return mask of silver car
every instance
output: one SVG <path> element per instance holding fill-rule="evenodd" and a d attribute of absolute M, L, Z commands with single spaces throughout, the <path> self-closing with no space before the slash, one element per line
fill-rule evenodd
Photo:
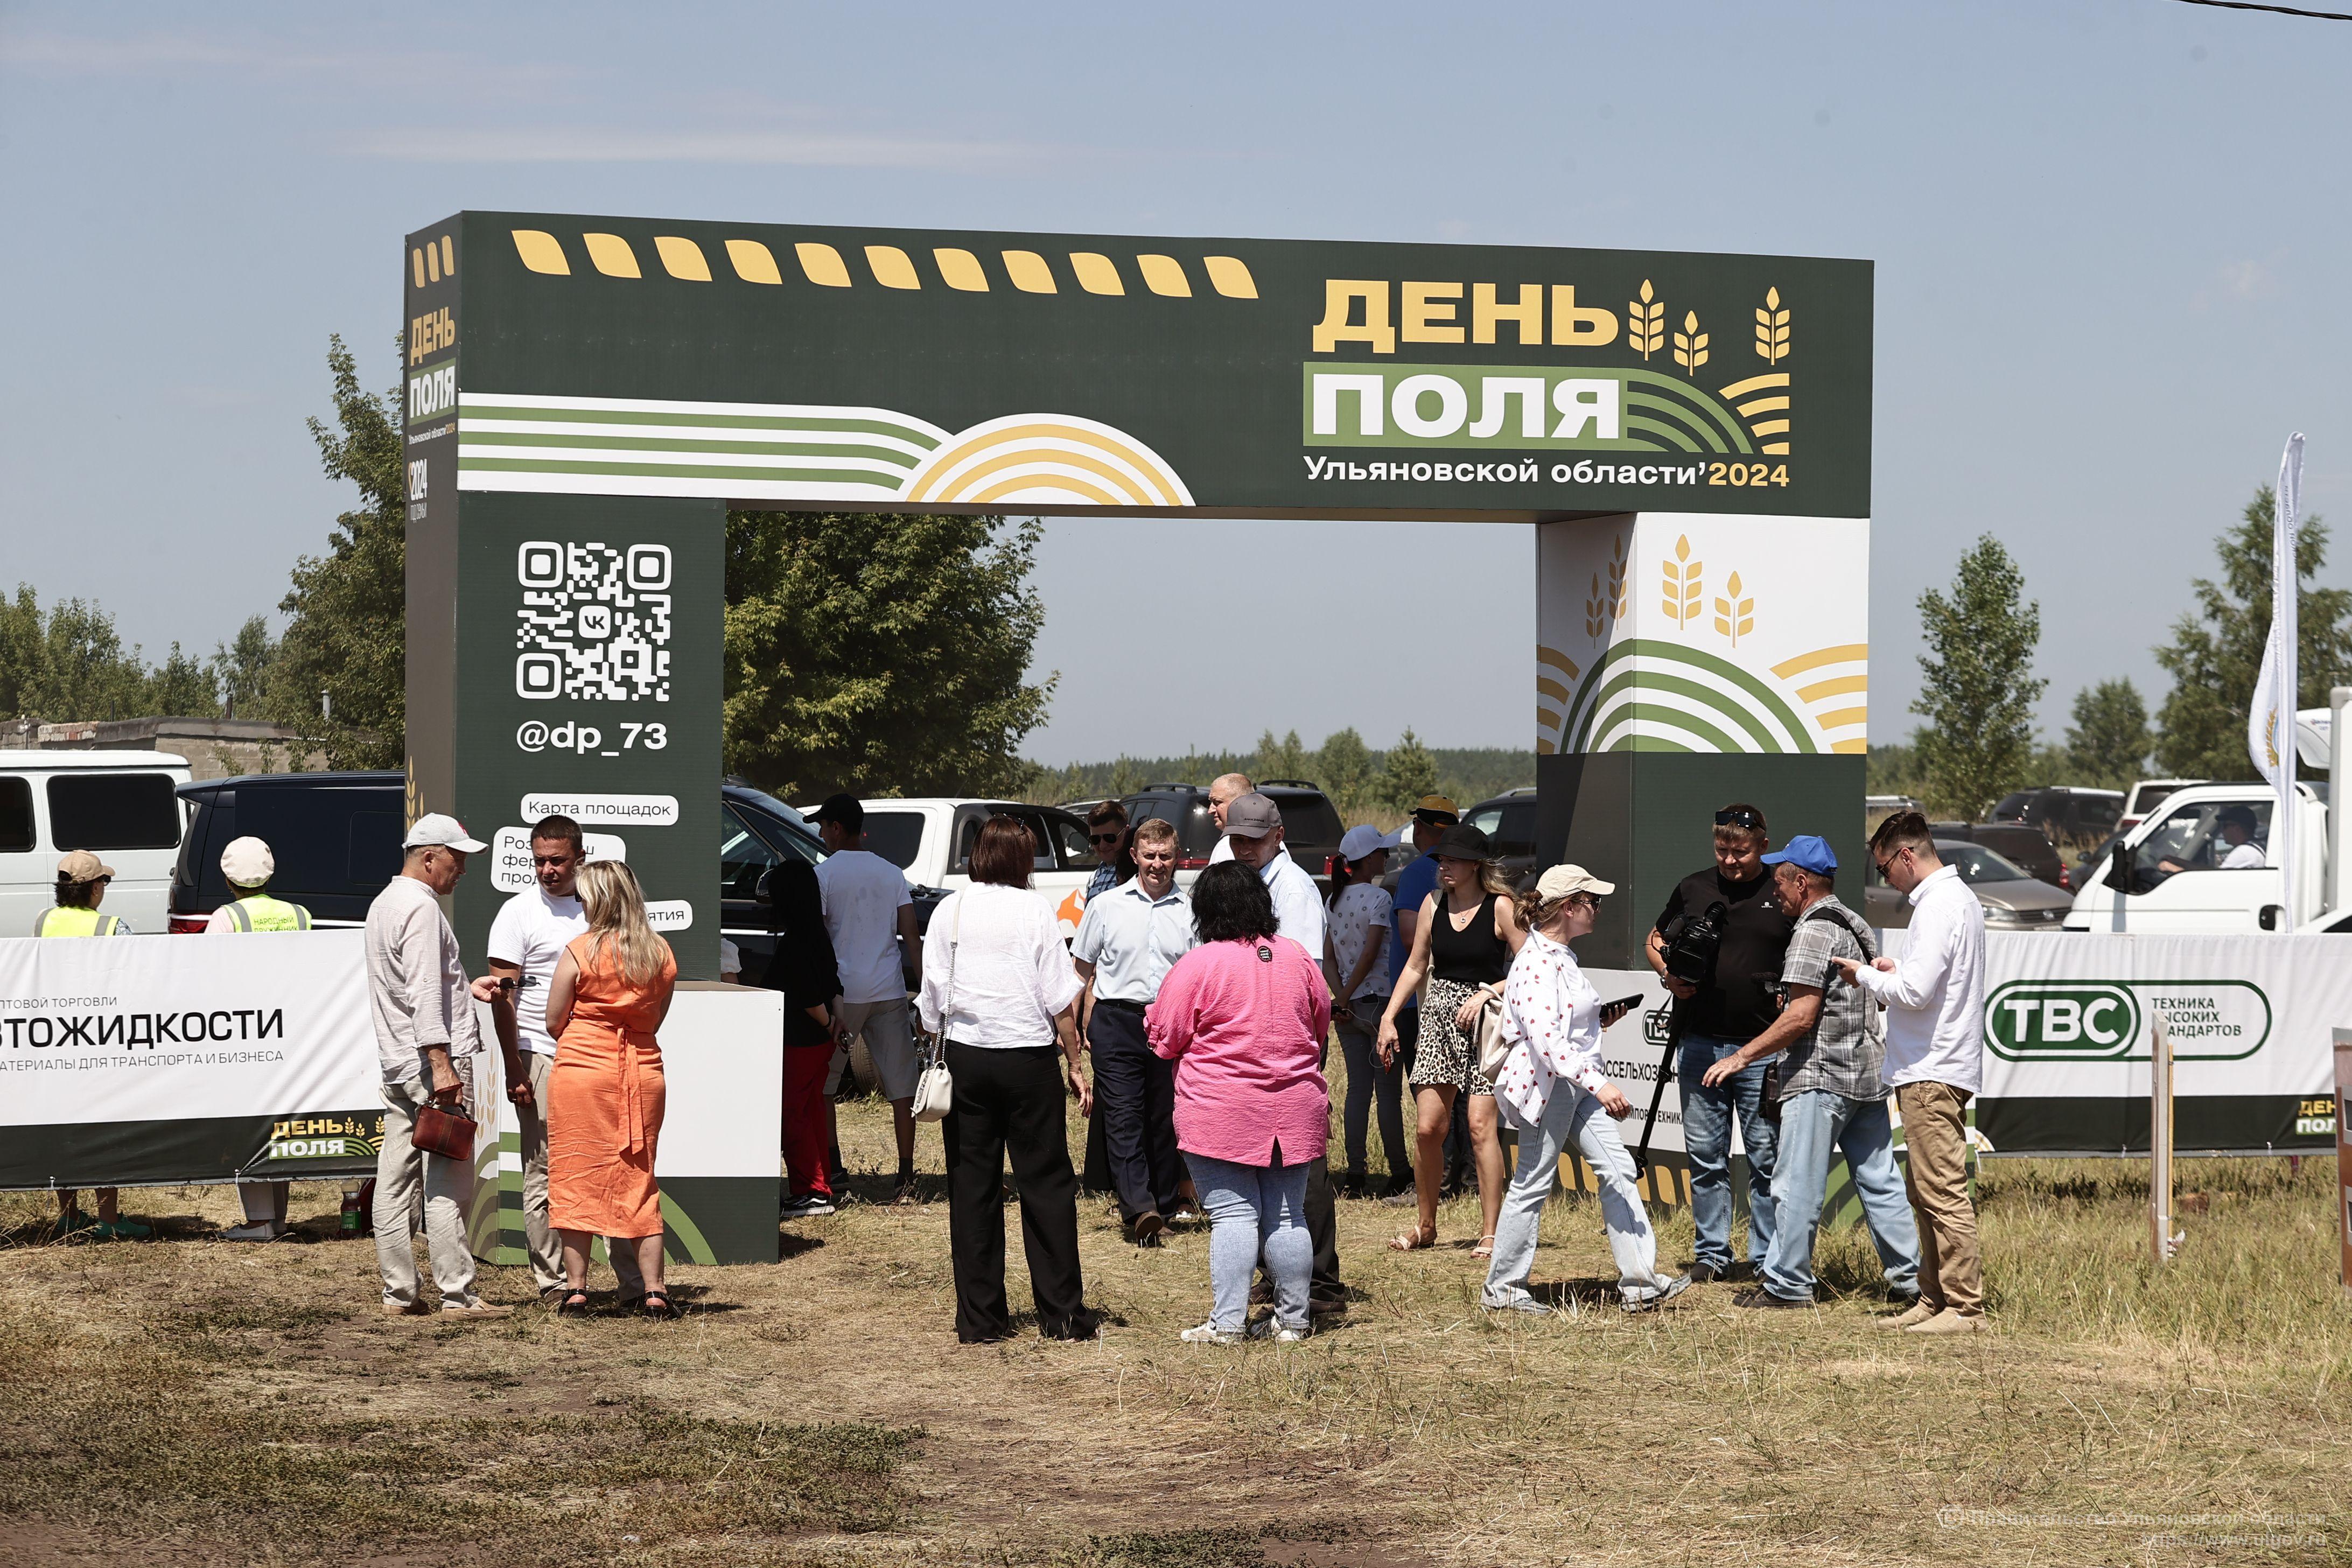
<path fill-rule="evenodd" d="M 2034 878 L 2011 859 L 1984 846 L 1961 840 L 1936 840 L 1937 857 L 1955 869 L 1982 904 L 1989 931 L 2058 931 L 2074 904 L 2074 894 Z M 1907 899 L 1885 884 L 1873 868 L 1865 871 L 1865 920 L 1881 930 L 1907 927 L 1911 909 Z"/>

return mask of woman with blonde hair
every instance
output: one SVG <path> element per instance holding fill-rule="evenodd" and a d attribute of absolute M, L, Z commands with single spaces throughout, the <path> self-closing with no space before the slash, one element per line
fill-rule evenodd
<path fill-rule="evenodd" d="M 1465 1097 L 1484 1223 L 1475 1258 L 1492 1257 L 1506 1178 L 1493 1086 L 1479 1071 L 1475 1032 L 1479 1015 L 1490 1001 L 1499 1003 L 1513 960 L 1526 941 L 1511 888 L 1484 832 L 1457 823 L 1434 846 L 1440 886 L 1423 901 L 1402 975 L 1398 976 L 1380 1026 L 1377 1048 L 1383 1067 L 1396 1058 L 1399 1044 L 1396 1016 L 1422 985 L 1420 1038 L 1408 1077 L 1415 1094 L 1417 1149 L 1413 1167 L 1418 1209 L 1416 1226 L 1390 1243 L 1397 1250 L 1433 1247 L 1444 1140 L 1456 1098 Z"/>
<path fill-rule="evenodd" d="M 550 1220 L 561 1236 L 567 1289 L 558 1314 L 584 1313 L 589 1308 L 586 1280 L 590 1240 L 601 1234 L 614 1247 L 633 1246 L 646 1289 L 639 1303 L 646 1315 L 667 1319 L 679 1316 L 664 1288 L 663 1223 L 654 1167 L 666 1097 L 656 1034 L 672 1000 L 677 964 L 668 945 L 648 924 L 638 880 L 623 862 L 594 860 L 579 868 L 578 889 L 590 929 L 566 946 L 550 984 L 545 1017 L 559 1047 L 548 1086 Z"/>

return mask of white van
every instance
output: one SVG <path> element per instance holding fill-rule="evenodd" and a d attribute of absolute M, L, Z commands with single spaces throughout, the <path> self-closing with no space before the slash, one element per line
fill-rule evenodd
<path fill-rule="evenodd" d="M 184 807 L 175 791 L 191 779 L 189 763 L 181 755 L 157 752 L 0 750 L 0 936 L 30 936 L 37 918 L 53 904 L 57 863 L 65 853 L 80 848 L 95 854 L 118 873 L 104 896 L 103 911 L 121 918 L 136 934 L 161 934 L 168 930 L 168 900 L 184 826 Z"/>

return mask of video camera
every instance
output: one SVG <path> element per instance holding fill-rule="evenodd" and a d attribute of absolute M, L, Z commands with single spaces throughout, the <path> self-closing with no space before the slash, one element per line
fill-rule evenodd
<path fill-rule="evenodd" d="M 1712 901 L 1701 914 L 1676 917 L 1662 932 L 1664 972 L 1671 979 L 1694 986 L 1704 986 L 1712 983 L 1727 910 L 1725 901 Z"/>

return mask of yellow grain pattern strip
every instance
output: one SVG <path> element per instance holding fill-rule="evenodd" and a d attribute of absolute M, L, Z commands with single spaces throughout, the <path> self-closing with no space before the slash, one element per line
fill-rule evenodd
<path fill-rule="evenodd" d="M 1853 644 L 1833 646 L 1811 651 L 1772 667 L 1772 673 L 1782 679 L 1788 679 L 1805 671 L 1832 664 L 1864 661 L 1867 657 L 1868 644 Z"/>

